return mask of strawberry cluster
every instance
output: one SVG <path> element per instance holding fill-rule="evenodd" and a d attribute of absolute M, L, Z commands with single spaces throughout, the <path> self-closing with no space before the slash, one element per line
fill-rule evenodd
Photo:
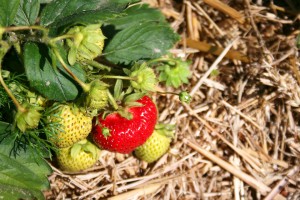
<path fill-rule="evenodd" d="M 177 87 L 186 82 L 190 74 L 187 68 L 187 64 L 179 59 L 168 57 L 152 60 L 133 63 L 131 67 L 105 66 L 94 60 L 100 56 L 105 45 L 105 37 L 102 32 L 100 24 L 92 24 L 88 25 L 77 25 L 66 30 L 65 34 L 56 38 L 48 39 L 47 42 L 56 61 L 60 63 L 64 70 L 77 84 L 82 90 L 74 100 L 66 102 L 55 101 L 42 97 L 35 92 L 24 88 L 20 89 L 13 85 L 5 88 L 17 108 L 16 120 L 15 124 L 22 133 L 42 127 L 46 134 L 47 140 L 55 150 L 56 160 L 60 169 L 70 172 L 75 172 L 87 169 L 95 165 L 102 150 L 127 154 L 131 153 L 140 159 L 150 163 L 160 158 L 169 148 L 174 129 L 167 125 L 158 124 L 158 111 L 155 103 L 151 96 L 157 92 L 157 85 L 159 81 L 164 82 L 169 86 Z M 80 65 L 87 75 L 87 79 L 83 81 L 75 75 L 71 69 L 74 65 Z M 190 102 L 190 95 L 186 92 L 177 93 L 181 102 Z M 14 97 L 25 91 L 29 99 L 23 100 Z M 57 46 L 62 45 L 67 50 L 67 54 L 64 58 Z M 157 72 L 153 69 L 158 65 Z M 6 86 L 4 82 L 0 80 L 2 85 Z M 0 55 L 6 55 L 4 51 Z M 6 43 L 1 45 L 5 47 Z"/>

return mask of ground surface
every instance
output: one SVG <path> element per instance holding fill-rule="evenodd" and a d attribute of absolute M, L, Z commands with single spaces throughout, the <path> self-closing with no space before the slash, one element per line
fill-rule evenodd
<path fill-rule="evenodd" d="M 300 17 L 300 2 L 293 0 L 272 1 L 228 0 L 210 0 L 196 1 L 146 0 L 150 5 L 162 10 L 171 25 L 182 37 L 182 41 L 171 50 L 173 54 L 192 61 L 190 84 L 186 85 L 178 90 L 188 90 L 194 98 L 189 105 L 179 103 L 177 95 L 156 96 L 160 111 L 160 122 L 177 123 L 176 136 L 168 153 L 155 163 L 150 165 L 139 161 L 131 155 L 114 154 L 103 150 L 96 167 L 79 174 L 64 174 L 53 166 L 54 172 L 49 178 L 51 182 L 51 190 L 45 192 L 46 199 L 104 199 L 110 197 L 117 199 L 224 199 L 300 199 L 300 177 L 299 173 L 300 163 L 300 71 L 299 51 L 296 46 L 296 38 L 299 33 Z M 221 52 L 228 52 L 224 58 Z"/>

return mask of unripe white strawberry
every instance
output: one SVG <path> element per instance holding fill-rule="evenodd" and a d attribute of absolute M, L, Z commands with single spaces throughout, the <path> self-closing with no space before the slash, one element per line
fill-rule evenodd
<path fill-rule="evenodd" d="M 149 163 L 153 162 L 157 160 L 167 152 L 170 146 L 171 140 L 173 136 L 174 132 L 173 134 L 174 127 L 169 125 L 162 125 L 160 124 L 156 126 L 156 128 L 152 134 L 143 145 L 140 146 L 135 149 L 134 153 L 136 157 Z"/>
<path fill-rule="evenodd" d="M 70 172 L 76 172 L 87 169 L 93 166 L 97 161 L 100 153 L 100 149 L 96 146 L 87 140 L 85 139 L 74 144 L 73 146 L 65 148 L 58 149 L 57 154 L 57 159 L 60 169 Z"/>
<path fill-rule="evenodd" d="M 92 128 L 92 117 L 86 115 L 78 108 L 75 105 L 61 104 L 59 105 L 55 105 L 53 110 L 48 118 L 50 127 L 55 133 L 50 139 L 57 147 L 62 148 L 71 146 L 75 143 L 81 140 L 86 138 L 89 134 Z"/>

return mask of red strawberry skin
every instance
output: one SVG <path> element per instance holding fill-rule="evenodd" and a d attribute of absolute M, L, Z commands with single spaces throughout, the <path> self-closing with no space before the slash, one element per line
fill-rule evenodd
<path fill-rule="evenodd" d="M 158 112 L 156 106 L 153 102 L 150 97 L 144 96 L 136 101 L 144 105 L 143 106 L 137 107 L 132 107 L 127 110 L 133 115 L 133 118 L 129 120 L 123 117 L 117 113 L 110 113 L 104 120 L 100 114 L 98 118 L 99 122 L 93 129 L 92 134 L 94 142 L 101 148 L 109 151 L 123 153 L 125 154 L 130 153 L 137 147 L 141 145 L 150 137 L 154 130 L 156 124 Z M 108 128 L 110 135 L 106 137 L 102 134 L 102 128 L 104 127 Z"/>

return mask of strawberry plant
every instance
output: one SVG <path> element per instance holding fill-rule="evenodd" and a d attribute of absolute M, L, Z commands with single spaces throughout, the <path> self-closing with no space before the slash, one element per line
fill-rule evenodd
<path fill-rule="evenodd" d="M 46 177 L 52 173 L 50 165 L 56 159 L 61 170 L 76 172 L 88 168 L 96 163 L 100 152 L 95 145 L 106 150 L 124 153 L 129 153 L 142 144 L 150 137 L 157 122 L 158 111 L 151 95 L 156 92 L 159 81 L 176 88 L 189 81 L 188 62 L 167 55 L 179 38 L 159 11 L 135 0 L 102 0 L 98 1 L 92 0 L 0 0 L 0 150 L 0 199 L 44 199 L 42 192 L 50 187 Z M 179 99 L 184 102 L 190 102 L 190 97 L 187 92 L 179 92 Z M 90 132 L 92 140 L 88 141 Z"/>

